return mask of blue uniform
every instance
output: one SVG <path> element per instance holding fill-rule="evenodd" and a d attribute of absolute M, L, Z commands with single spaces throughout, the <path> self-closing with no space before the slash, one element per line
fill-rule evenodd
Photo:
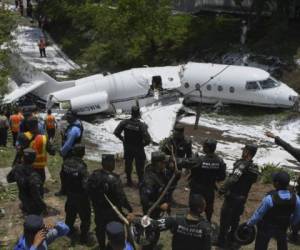
<path fill-rule="evenodd" d="M 58 222 L 53 229 L 50 229 L 47 234 L 45 239 L 40 246 L 37 247 L 37 248 L 33 246 L 28 246 L 26 245 L 24 236 L 21 237 L 18 242 L 14 249 L 15 250 L 46 250 L 48 249 L 48 245 L 50 244 L 58 238 L 67 235 L 69 232 L 69 227 L 65 224 L 62 222 Z"/>
<path fill-rule="evenodd" d="M 280 190 L 269 193 L 263 200 L 260 206 L 253 215 L 247 223 L 249 225 L 253 225 L 257 224 L 257 228 L 258 228 L 255 245 L 255 250 L 267 250 L 271 238 L 275 238 L 277 242 L 277 249 L 284 250 L 288 250 L 287 237 L 287 229 L 289 225 L 296 225 L 300 220 L 300 198 L 294 194 L 291 193 L 287 190 Z"/>
<path fill-rule="evenodd" d="M 254 213 L 247 223 L 249 225 L 254 225 L 258 223 L 263 217 L 266 213 L 267 211 L 273 207 L 273 202 L 272 197 L 271 195 L 267 195 L 262 201 L 262 202 L 259 207 Z M 300 222 L 300 199 L 297 195 L 296 207 L 294 213 L 292 214 L 291 221 L 291 225 L 295 225 Z M 279 192 L 278 190 L 279 197 L 282 199 L 287 200 L 291 199 L 291 194 L 289 191 L 285 190 L 280 190 Z"/>
<path fill-rule="evenodd" d="M 134 250 L 133 246 L 128 242 L 126 240 L 126 244 L 124 250 Z"/>
<path fill-rule="evenodd" d="M 64 157 L 70 152 L 74 145 L 76 141 L 76 139 L 80 138 L 82 132 L 80 128 L 81 126 L 81 124 L 79 120 L 76 120 L 73 124 L 66 132 L 66 140 L 64 144 L 61 149 L 61 155 Z"/>

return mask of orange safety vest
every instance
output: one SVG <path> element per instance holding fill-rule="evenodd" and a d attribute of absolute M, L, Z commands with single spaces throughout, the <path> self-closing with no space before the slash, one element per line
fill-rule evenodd
<path fill-rule="evenodd" d="M 32 139 L 33 137 L 32 133 L 30 132 L 26 132 L 24 133 L 28 140 L 32 141 L 30 144 L 29 147 L 35 150 L 36 154 L 36 158 L 33 164 L 33 168 L 40 169 L 46 168 L 45 167 L 47 163 L 47 152 L 46 148 L 47 142 L 47 138 L 45 135 L 41 135 L 41 134 L 34 136 L 36 137 L 32 140 Z"/>
<path fill-rule="evenodd" d="M 46 128 L 49 129 L 54 129 L 55 127 L 55 117 L 52 115 L 47 115 L 45 123 L 46 123 Z"/>
<path fill-rule="evenodd" d="M 19 132 L 20 128 L 20 124 L 22 119 L 20 115 L 14 114 L 16 115 L 11 115 L 10 118 L 11 131 L 17 133 Z"/>

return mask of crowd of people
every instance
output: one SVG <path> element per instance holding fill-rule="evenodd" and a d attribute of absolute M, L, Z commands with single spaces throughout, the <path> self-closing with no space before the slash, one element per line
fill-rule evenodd
<path fill-rule="evenodd" d="M 233 169 L 229 172 L 222 157 L 216 154 L 217 141 L 212 138 L 203 141 L 203 152 L 192 152 L 192 141 L 185 135 L 183 126 L 176 124 L 172 135 L 161 142 L 159 150 L 152 153 L 150 162 L 146 164 L 145 146 L 151 144 L 152 140 L 146 124 L 141 121 L 139 107 L 133 106 L 131 113 L 131 118 L 121 121 L 114 131 L 115 136 L 123 142 L 124 148 L 125 172 L 127 179 L 127 187 L 138 188 L 143 215 L 139 215 L 125 192 L 120 176 L 114 172 L 116 165 L 115 154 L 102 154 L 102 167 L 90 173 L 84 159 L 85 147 L 82 141 L 84 128 L 76 113 L 69 111 L 63 117 L 69 125 L 61 132 L 62 144 L 59 153 L 63 160 L 60 176 L 61 188 L 55 195 L 66 196 L 65 209 L 65 221 L 54 224 L 44 222 L 43 218 L 47 213 L 47 205 L 44 200 L 45 168 L 47 164 L 48 154 L 55 155 L 53 144 L 58 124 L 50 109 L 44 120 L 38 119 L 32 111 L 17 110 L 8 118 L 1 114 L 0 119 L 0 140 L 2 146 L 6 146 L 7 130 L 11 130 L 16 154 L 11 172 L 7 176 L 8 182 L 16 182 L 19 190 L 20 207 L 25 217 L 24 232 L 14 249 L 19 250 L 47 249 L 47 245 L 59 237 L 66 235 L 70 237 L 80 234 L 79 239 L 82 244 L 88 245 L 94 240 L 91 230 L 92 210 L 94 213 L 95 233 L 100 249 L 135 249 L 135 244 L 140 245 L 143 250 L 155 249 L 159 241 L 161 231 L 169 230 L 172 234 L 172 250 L 188 250 L 211 249 L 213 244 L 222 249 L 237 249 L 241 246 L 255 242 L 255 250 L 267 250 L 270 239 L 276 238 L 278 249 L 283 250 L 287 249 L 288 228 L 291 228 L 290 240 L 296 243 L 300 224 L 300 202 L 299 193 L 289 189 L 290 177 L 288 173 L 281 170 L 272 176 L 274 189 L 264 197 L 261 204 L 247 222 L 240 224 L 240 218 L 243 213 L 252 186 L 259 179 L 260 169 L 253 161 L 258 149 L 256 144 L 246 144 L 242 151 L 241 158 L 234 163 Z M 182 175 L 188 175 L 189 191 L 188 213 L 180 216 L 172 216 L 173 194 Z M 214 212 L 215 193 L 224 198 L 220 216 L 218 235 L 213 238 L 212 216 Z M 265 135 L 275 139 L 275 143 L 281 146 L 300 161 L 300 149 L 295 148 L 270 132 Z M 132 176 L 133 163 L 134 161 L 138 180 L 135 186 Z M 77 215 L 80 219 L 80 231 L 74 226 Z"/>

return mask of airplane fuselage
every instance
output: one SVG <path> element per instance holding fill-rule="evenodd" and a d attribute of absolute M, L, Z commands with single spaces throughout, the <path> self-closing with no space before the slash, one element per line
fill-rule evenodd
<path fill-rule="evenodd" d="M 136 68 L 104 76 L 101 74 L 94 75 L 76 80 L 63 82 L 57 82 L 45 73 L 33 74 L 29 80 L 33 83 L 22 86 L 13 93 L 11 93 L 5 97 L 4 102 L 9 103 L 26 94 L 31 93 L 47 101 L 47 108 L 57 104 L 63 109 L 72 109 L 82 115 L 87 115 L 105 112 L 115 112 L 119 109 L 124 110 L 129 110 L 132 105 L 138 104 L 141 106 L 146 106 L 156 102 L 173 98 L 183 97 L 187 101 L 214 104 L 218 103 L 247 105 L 254 106 L 274 108 L 289 108 L 293 107 L 299 95 L 292 89 L 285 84 L 271 77 L 269 73 L 263 70 L 251 67 L 189 62 L 183 65 L 173 66 Z"/>
<path fill-rule="evenodd" d="M 111 111 L 118 109 L 127 110 L 138 101 L 140 106 L 148 105 L 160 99 L 181 95 L 188 101 L 212 104 L 220 103 L 229 104 L 236 104 L 275 108 L 288 108 L 292 107 L 298 94 L 286 85 L 271 77 L 269 73 L 263 70 L 250 67 L 225 65 L 201 63 L 190 63 L 181 66 L 177 66 L 142 68 L 136 68 L 105 76 L 98 79 L 91 77 L 85 78 L 75 81 L 75 86 L 50 94 L 53 98 L 61 103 L 68 102 L 68 106 L 83 115 Z M 158 79 L 161 84 L 156 90 L 153 84 L 154 78 Z"/>

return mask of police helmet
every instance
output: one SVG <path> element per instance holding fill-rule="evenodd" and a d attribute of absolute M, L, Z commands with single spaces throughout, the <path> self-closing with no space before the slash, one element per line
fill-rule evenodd
<path fill-rule="evenodd" d="M 120 244 L 120 245 L 125 243 L 125 232 L 124 225 L 119 222 L 114 221 L 107 224 L 106 228 L 106 232 L 109 240 L 113 243 Z"/>
<path fill-rule="evenodd" d="M 76 120 L 77 116 L 77 113 L 75 111 L 69 110 L 68 110 L 62 118 L 63 119 L 69 121 L 67 122 L 71 121 Z"/>
<path fill-rule="evenodd" d="M 23 150 L 23 158 L 25 163 L 29 163 L 30 164 L 34 162 L 36 157 L 36 153 L 35 150 L 34 150 L 31 148 L 25 148 L 27 149 Z"/>
<path fill-rule="evenodd" d="M 19 147 L 24 148 L 28 147 L 29 145 L 30 140 L 29 142 L 29 140 L 24 133 L 23 133 L 19 134 L 19 135 L 17 139 Z"/>
<path fill-rule="evenodd" d="M 180 133 L 184 133 L 184 126 L 180 124 L 176 124 L 174 128 L 174 132 Z"/>
<path fill-rule="evenodd" d="M 215 152 L 217 144 L 217 141 L 214 139 L 206 139 L 203 144 L 203 148 L 205 152 L 206 150 L 208 153 L 212 153 Z"/>
<path fill-rule="evenodd" d="M 24 231 L 27 232 L 35 233 L 42 229 L 44 226 L 43 218 L 41 216 L 35 215 L 28 215 L 25 220 L 24 225 Z"/>
<path fill-rule="evenodd" d="M 252 243 L 255 239 L 256 235 L 256 231 L 255 226 L 250 226 L 246 224 L 248 223 L 242 223 L 242 224 L 238 226 L 237 230 L 235 231 L 234 236 L 236 242 L 242 245 L 248 245 Z"/>
<path fill-rule="evenodd" d="M 132 106 L 131 111 L 132 118 L 133 117 L 140 117 L 141 116 L 139 107 L 137 106 Z"/>
<path fill-rule="evenodd" d="M 151 163 L 153 164 L 159 162 L 167 160 L 165 159 L 167 158 L 165 153 L 158 151 L 154 152 L 152 152 L 151 157 Z"/>
<path fill-rule="evenodd" d="M 38 118 L 36 117 L 30 117 L 26 122 L 26 126 L 30 132 L 31 131 L 36 130 L 38 127 Z"/>
<path fill-rule="evenodd" d="M 244 150 L 246 150 L 254 157 L 257 151 L 258 147 L 256 144 L 246 144 L 244 148 Z"/>
<path fill-rule="evenodd" d="M 190 210 L 197 213 L 199 210 L 204 211 L 206 206 L 206 203 L 204 197 L 202 195 L 198 194 L 191 193 L 190 197 L 189 198 L 189 206 Z"/>
<path fill-rule="evenodd" d="M 113 154 L 102 154 L 102 166 L 110 166 L 115 165 L 115 155 Z"/>

